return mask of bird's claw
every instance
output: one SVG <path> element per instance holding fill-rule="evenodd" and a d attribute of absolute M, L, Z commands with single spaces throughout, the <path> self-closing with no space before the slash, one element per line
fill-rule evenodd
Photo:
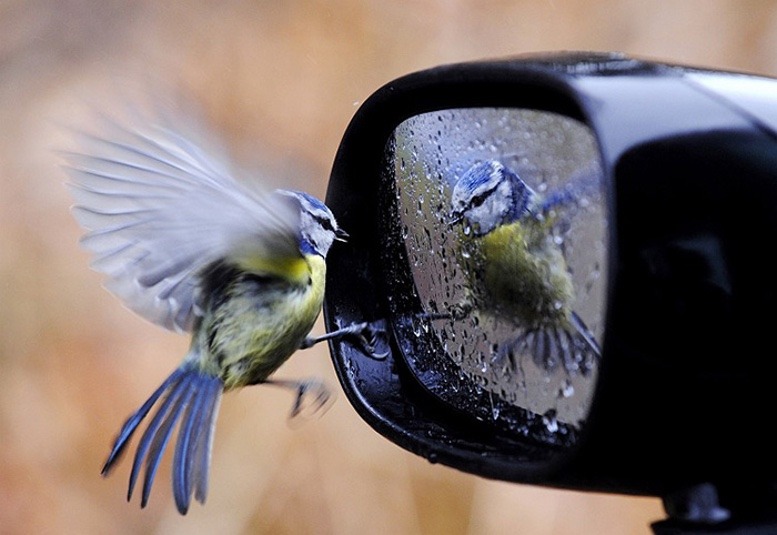
<path fill-rule="evenodd" d="M 388 348 L 382 351 L 378 351 L 378 346 L 385 341 L 386 329 L 383 321 L 377 321 L 375 322 L 364 322 L 352 325 L 352 329 L 351 336 L 362 350 L 369 356 L 376 360 L 384 360 L 389 354 Z"/>
<path fill-rule="evenodd" d="M 341 340 L 345 338 L 349 338 L 355 341 L 358 346 L 370 357 L 377 360 L 384 360 L 389 354 L 388 344 L 385 335 L 387 331 L 385 325 L 385 320 L 378 320 L 373 322 L 368 322 L 354 323 L 347 326 L 318 337 L 308 337 L 303 340 L 300 345 L 300 349 L 308 348 L 320 342 L 330 340 Z M 383 352 L 378 350 L 379 344 L 386 348 Z"/>
<path fill-rule="evenodd" d="M 292 419 L 304 413 L 309 415 L 313 415 L 321 412 L 324 407 L 328 405 L 333 398 L 333 393 L 325 383 L 317 379 L 308 379 L 297 383 L 297 394 L 288 417 Z"/>
<path fill-rule="evenodd" d="M 460 321 L 466 318 L 473 310 L 473 305 L 466 301 L 452 306 L 450 314 L 453 320 Z"/>
<path fill-rule="evenodd" d="M 439 320 L 447 320 L 460 321 L 464 319 L 472 312 L 474 308 L 472 304 L 466 301 L 452 306 L 447 312 L 441 312 L 421 313 L 420 318 L 432 321 Z"/>

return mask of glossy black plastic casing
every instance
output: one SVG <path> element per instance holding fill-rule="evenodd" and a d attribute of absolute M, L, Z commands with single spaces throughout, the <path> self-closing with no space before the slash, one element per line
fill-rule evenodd
<path fill-rule="evenodd" d="M 777 282 L 772 254 L 777 235 L 777 82 L 763 78 L 654 63 L 608 54 L 564 54 L 444 66 L 402 77 L 380 88 L 361 106 L 346 131 L 335 160 L 326 201 L 351 237 L 347 245 L 333 247 L 329 257 L 325 316 L 328 330 L 357 321 L 387 318 L 386 285 L 380 263 L 386 237 L 380 235 L 379 186 L 384 146 L 398 123 L 416 114 L 448 108 L 511 107 L 552 111 L 577 119 L 592 129 L 599 146 L 607 188 L 610 223 L 608 302 L 603 355 L 593 404 L 577 446 L 557 451 L 507 434 L 433 399 L 414 379 L 396 350 L 384 361 L 371 360 L 347 341 L 331 344 L 332 358 L 343 387 L 355 409 L 373 428 L 397 444 L 428 459 L 491 478 L 591 490 L 656 495 L 702 481 L 716 482 L 721 489 L 769 488 L 777 475 L 777 458 L 771 430 L 776 408 Z"/>

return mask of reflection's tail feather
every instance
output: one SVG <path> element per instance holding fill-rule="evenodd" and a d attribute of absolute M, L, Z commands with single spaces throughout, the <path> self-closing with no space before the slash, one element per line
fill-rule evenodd
<path fill-rule="evenodd" d="M 164 395 L 151 421 L 142 436 L 135 455 L 128 488 L 128 501 L 132 494 L 143 464 L 145 464 L 145 473 L 141 501 L 141 508 L 147 504 L 153 482 L 163 454 L 176 424 L 181 421 L 173 463 L 173 488 L 177 509 L 183 514 L 187 513 L 193 491 L 198 502 L 204 502 L 207 493 L 209 461 L 214 427 L 223 386 L 222 382 L 218 377 L 210 376 L 188 366 L 177 370 L 157 389 L 143 406 L 126 421 L 101 472 L 106 476 L 120 458 L 134 432 L 156 402 Z"/>
<path fill-rule="evenodd" d="M 512 363 L 516 366 L 516 359 L 523 355 L 531 355 L 533 362 L 539 367 L 551 373 L 562 366 L 569 375 L 580 373 L 585 376 L 591 373 L 600 359 L 601 351 L 593 335 L 587 328 L 579 317 L 573 313 L 572 325 L 576 329 L 572 331 L 562 326 L 544 326 L 524 332 L 505 347 Z"/>
<path fill-rule="evenodd" d="M 571 315 L 571 321 L 579 336 L 582 337 L 591 350 L 595 355 L 597 359 L 601 356 L 601 350 L 593 334 L 584 323 L 577 313 L 573 311 Z"/>

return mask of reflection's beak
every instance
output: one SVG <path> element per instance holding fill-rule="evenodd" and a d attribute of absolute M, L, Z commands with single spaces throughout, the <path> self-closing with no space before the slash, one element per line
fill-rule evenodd
<path fill-rule="evenodd" d="M 463 218 L 463 212 L 462 212 L 458 210 L 454 210 L 449 214 L 448 223 L 449 226 L 452 226 L 460 222 Z"/>
<path fill-rule="evenodd" d="M 336 241 L 347 242 L 348 238 L 350 237 L 348 233 L 344 230 L 340 228 L 339 228 L 335 230 L 335 239 Z"/>

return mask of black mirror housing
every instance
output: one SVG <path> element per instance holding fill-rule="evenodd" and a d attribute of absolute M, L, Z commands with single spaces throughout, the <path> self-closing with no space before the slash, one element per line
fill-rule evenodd
<path fill-rule="evenodd" d="M 334 247 L 329 256 L 325 320 L 329 330 L 357 321 L 387 321 L 391 350 L 386 360 L 374 360 L 346 341 L 331 343 L 332 356 L 341 385 L 360 416 L 378 432 L 404 448 L 428 459 L 485 477 L 577 489 L 660 496 L 704 482 L 714 483 L 726 503 L 745 502 L 773 487 L 777 474 L 774 440 L 768 432 L 775 407 L 774 384 L 777 368 L 772 330 L 777 322 L 777 284 L 769 251 L 777 239 L 777 98 L 777 81 L 760 77 L 649 62 L 614 54 L 564 54 L 442 66 L 403 77 L 385 85 L 364 102 L 347 128 L 335 160 L 326 201 L 351 237 L 346 247 Z M 427 112 L 464 108 L 511 108 L 551 112 L 584 124 L 595 136 L 608 215 L 606 305 L 601 359 L 588 414 L 578 431 L 555 442 L 542 439 L 543 415 L 520 410 L 511 417 L 525 419 L 521 434 L 489 420 L 483 398 L 464 376 L 449 396 L 438 395 L 448 383 L 439 369 L 414 366 L 404 355 L 441 350 L 397 328 L 397 309 L 414 307 L 412 299 L 397 305 L 414 287 L 413 275 L 399 263 L 387 269 L 387 258 L 402 256 L 402 239 L 383 198 L 384 150 L 396 127 L 407 119 Z"/>

